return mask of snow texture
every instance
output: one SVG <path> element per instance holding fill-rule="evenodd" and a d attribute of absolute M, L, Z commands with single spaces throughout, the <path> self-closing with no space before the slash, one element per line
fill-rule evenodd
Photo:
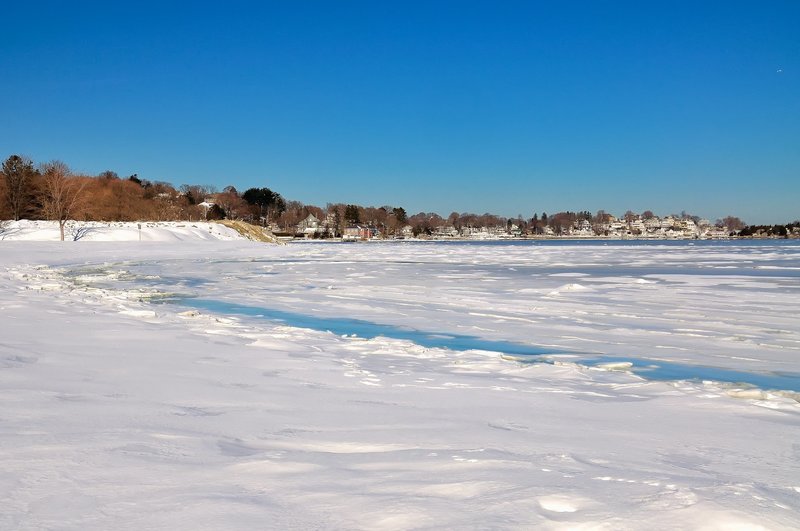
<path fill-rule="evenodd" d="M 0 241 L 0 529 L 796 529 L 800 524 L 800 406 L 791 393 L 711 381 L 652 381 L 629 371 L 630 363 L 666 361 L 748 372 L 800 374 L 800 246 L 787 244 L 642 245 L 344 244 L 301 244 L 280 247 L 241 241 L 205 241 L 207 226 L 197 223 L 197 232 L 153 232 L 142 243 Z M 270 310 L 315 317 L 322 323 L 345 319 L 413 331 L 527 345 L 544 355 L 522 356 L 484 349 L 426 347 L 406 338 L 369 337 L 295 326 L 269 317 Z M 192 298 L 264 309 L 264 317 L 192 307 Z M 133 239 L 126 228 L 106 239 Z M 596 368 L 582 361 L 599 358 Z"/>
<path fill-rule="evenodd" d="M 65 229 L 65 240 L 78 241 L 162 241 L 233 240 L 241 239 L 240 235 L 234 230 L 217 223 L 199 222 L 86 222 L 68 221 Z M 60 231 L 57 222 L 20 220 L 3 222 L 0 226 L 0 240 L 17 241 L 60 241 Z"/>

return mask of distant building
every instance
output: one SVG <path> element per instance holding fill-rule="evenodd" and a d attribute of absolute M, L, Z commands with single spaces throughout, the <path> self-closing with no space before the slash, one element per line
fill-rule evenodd
<path fill-rule="evenodd" d="M 298 223 L 296 230 L 297 234 L 302 234 L 306 238 L 312 238 L 316 234 L 321 231 L 320 226 L 320 220 L 313 215 L 314 214 L 309 214 L 306 218 Z"/>
<path fill-rule="evenodd" d="M 354 241 L 359 240 L 369 240 L 378 236 L 378 232 L 377 228 L 358 225 L 354 225 L 345 227 L 342 239 Z"/>

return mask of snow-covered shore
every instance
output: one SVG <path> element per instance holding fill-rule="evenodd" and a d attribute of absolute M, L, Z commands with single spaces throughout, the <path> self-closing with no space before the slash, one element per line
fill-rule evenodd
<path fill-rule="evenodd" d="M 748 371 L 800 373 L 798 246 L 505 246 L 391 244 L 270 246 L 241 241 L 74 245 L 0 241 L 0 309 L 4 323 L 0 346 L 0 527 L 12 529 L 226 529 L 279 528 L 304 529 L 523 528 L 565 529 L 791 529 L 800 526 L 800 405 L 789 397 L 713 383 L 651 381 L 625 371 L 592 369 L 579 362 L 587 355 L 670 361 Z M 322 324 L 341 317 L 393 327 L 525 344 L 552 352 L 548 363 L 518 363 L 499 351 L 429 347 L 407 339 L 353 337 L 264 318 L 174 304 L 153 304 L 165 294 L 236 304 L 317 317 Z"/>
<path fill-rule="evenodd" d="M 244 239 L 236 230 L 217 223 L 184 221 L 180 222 L 81 222 L 69 221 L 66 226 L 65 240 L 78 241 L 157 241 L 239 240 Z M 57 222 L 21 220 L 19 221 L 4 221 L 0 226 L 0 240 L 17 241 L 60 241 L 60 232 Z"/>

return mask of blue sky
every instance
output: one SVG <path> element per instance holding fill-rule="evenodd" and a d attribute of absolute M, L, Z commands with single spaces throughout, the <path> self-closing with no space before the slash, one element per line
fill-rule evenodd
<path fill-rule="evenodd" d="M 322 206 L 327 202 L 403 206 L 408 212 L 489 212 L 509 216 L 566 210 L 689 212 L 713 219 L 732 213 L 751 223 L 786 222 L 800 217 L 800 1 L 741 2 L 512 2 L 432 2 L 302 2 L 214 3 L 18 2 L 5 6 L 0 51 L 0 156 L 22 153 L 38 161 L 61 159 L 78 172 L 95 174 L 108 169 L 153 180 L 238 187 L 267 186 L 289 198 Z"/>

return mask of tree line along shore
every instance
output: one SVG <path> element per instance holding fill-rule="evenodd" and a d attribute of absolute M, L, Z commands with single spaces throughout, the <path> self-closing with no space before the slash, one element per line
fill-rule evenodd
<path fill-rule="evenodd" d="M 545 213 L 528 216 L 504 217 L 493 214 L 453 213 L 446 217 L 430 211 L 409 215 L 403 207 L 386 205 L 378 207 L 330 202 L 324 207 L 284 199 L 281 194 L 266 187 L 250 188 L 241 192 L 231 185 L 220 190 L 208 185 L 186 184 L 175 187 L 170 183 L 139 178 L 136 174 L 124 178 L 109 170 L 96 175 L 86 175 L 72 172 L 67 164 L 57 160 L 37 164 L 29 158 L 14 154 L 4 160 L 0 172 L 0 220 L 50 220 L 58 222 L 63 237 L 67 221 L 181 221 L 224 220 L 241 221 L 265 227 L 286 238 L 322 239 L 327 238 L 358 239 L 391 238 L 458 239 L 546 238 L 568 237 L 639 238 L 672 239 L 750 237 L 787 238 L 800 237 L 800 222 L 796 221 L 782 225 L 751 226 L 733 215 L 713 222 L 685 212 L 660 217 L 649 211 L 638 213 L 630 211 L 618 217 L 601 210 L 593 214 L 588 211 Z"/>

